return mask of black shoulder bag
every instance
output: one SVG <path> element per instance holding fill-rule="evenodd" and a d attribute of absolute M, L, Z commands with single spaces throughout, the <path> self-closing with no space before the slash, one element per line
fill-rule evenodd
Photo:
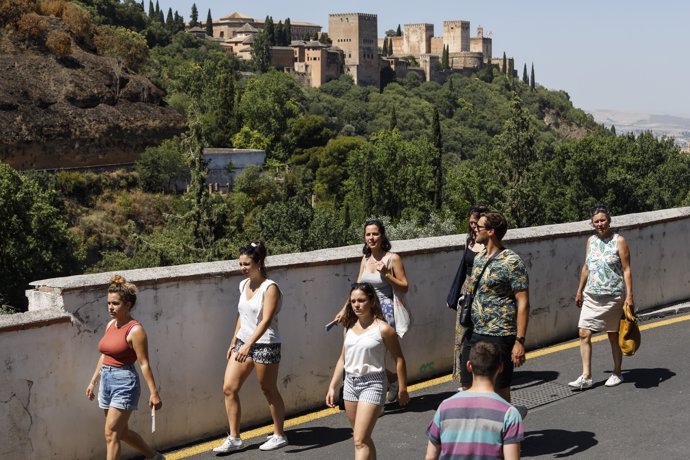
<path fill-rule="evenodd" d="M 504 250 L 502 249 L 492 255 L 482 269 L 473 286 L 470 292 L 466 293 L 461 299 L 459 303 L 461 308 L 460 325 L 466 328 L 473 328 L 472 315 L 472 306 L 476 290 L 485 270 L 495 257 L 499 255 Z"/>

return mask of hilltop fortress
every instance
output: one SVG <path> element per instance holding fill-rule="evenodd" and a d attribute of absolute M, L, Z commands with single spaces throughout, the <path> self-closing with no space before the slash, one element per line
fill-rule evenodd
<path fill-rule="evenodd" d="M 351 75 L 357 85 L 381 86 L 381 73 L 394 74 L 396 78 L 404 78 L 411 72 L 417 73 L 425 81 L 443 81 L 454 72 L 470 73 L 489 65 L 497 65 L 502 72 L 513 73 L 513 59 L 507 59 L 504 67 L 503 59 L 492 59 L 492 37 L 485 36 L 482 26 L 478 27 L 474 37 L 470 37 L 470 22 L 465 20 L 449 20 L 443 22 L 443 32 L 441 36 L 434 36 L 434 25 L 427 23 L 405 24 L 401 36 L 378 38 L 377 14 L 364 13 L 337 13 L 329 15 L 328 32 L 322 32 L 320 25 L 302 22 L 292 22 L 292 40 L 289 46 L 271 46 L 272 63 L 274 67 L 294 75 L 307 86 L 316 87 L 345 73 Z M 213 22 L 213 39 L 241 59 L 251 59 L 251 46 L 255 37 L 263 28 L 264 22 L 236 12 Z M 448 68 L 442 68 L 444 49 L 448 57 Z M 194 28 L 188 32 L 204 35 L 203 28 Z"/>

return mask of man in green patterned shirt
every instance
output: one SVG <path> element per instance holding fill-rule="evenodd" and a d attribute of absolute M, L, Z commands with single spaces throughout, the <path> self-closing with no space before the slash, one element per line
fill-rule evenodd
<path fill-rule="evenodd" d="M 476 256 L 472 272 L 471 285 L 475 287 L 472 308 L 473 329 L 468 340 L 464 341 L 462 362 L 467 363 L 472 346 L 480 341 L 488 341 L 496 344 L 500 349 L 504 370 L 498 375 L 495 385 L 495 391 L 510 403 L 510 387 L 512 380 L 513 368 L 521 366 L 525 361 L 525 350 L 524 345 L 528 322 L 529 305 L 528 278 L 525 264 L 515 252 L 502 246 L 502 239 L 507 231 L 508 225 L 506 219 L 499 213 L 492 212 L 481 215 L 477 227 L 477 243 L 485 244 L 485 249 Z M 461 376 L 463 387 L 470 387 L 472 382 L 472 374 L 466 371 Z"/>

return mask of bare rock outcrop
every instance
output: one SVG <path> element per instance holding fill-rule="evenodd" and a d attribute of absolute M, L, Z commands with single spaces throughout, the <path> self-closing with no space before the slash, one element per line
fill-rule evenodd
<path fill-rule="evenodd" d="M 71 55 L 59 58 L 44 50 L 18 45 L 4 37 L 0 49 L 0 142 L 0 160 L 18 169 L 43 169 L 125 163 L 134 161 L 145 147 L 158 144 L 184 130 L 187 123 L 183 116 L 163 102 L 164 92 L 145 77 L 132 73 L 115 59 L 96 55 L 73 45 Z"/>

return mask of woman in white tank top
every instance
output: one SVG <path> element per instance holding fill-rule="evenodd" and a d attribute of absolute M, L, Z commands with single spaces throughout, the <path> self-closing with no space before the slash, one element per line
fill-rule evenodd
<path fill-rule="evenodd" d="M 281 307 L 282 295 L 276 283 L 267 278 L 265 264 L 266 248 L 260 240 L 240 248 L 239 264 L 241 272 L 247 278 L 240 283 L 240 296 L 237 321 L 232 341 L 227 351 L 227 362 L 223 387 L 225 403 L 229 426 L 229 435 L 220 446 L 212 450 L 217 453 L 226 453 L 245 448 L 240 436 L 240 419 L 241 409 L 239 391 L 251 372 L 256 368 L 259 383 L 268 403 L 274 426 L 274 433 L 258 448 L 265 451 L 277 449 L 288 444 L 284 431 L 285 406 L 277 385 L 277 381 L 281 351 L 281 340 L 278 327 L 277 315 Z"/>
<path fill-rule="evenodd" d="M 386 396 L 386 373 L 384 357 L 387 349 L 396 361 L 396 372 L 399 385 L 397 394 L 400 405 L 405 406 L 409 401 L 406 378 L 406 365 L 395 330 L 384 321 L 378 296 L 374 288 L 368 283 L 358 283 L 353 285 L 343 320 L 345 326 L 344 343 L 326 397 L 326 404 L 333 408 L 337 402 L 337 388 L 344 369 L 345 377 L 343 396 L 347 416 L 352 427 L 355 447 L 355 457 L 359 459 L 376 459 L 376 451 L 371 434 L 385 402 Z"/>

